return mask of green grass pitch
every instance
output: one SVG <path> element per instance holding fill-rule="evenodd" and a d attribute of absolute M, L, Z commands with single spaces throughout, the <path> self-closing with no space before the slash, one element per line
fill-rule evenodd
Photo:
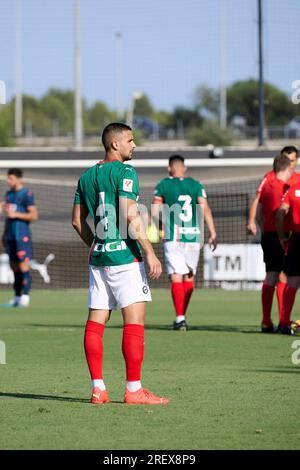
<path fill-rule="evenodd" d="M 125 370 L 121 350 L 122 327 L 120 312 L 115 312 L 105 331 L 104 377 L 113 403 L 104 405 L 89 405 L 90 381 L 84 355 L 82 340 L 86 316 L 86 292 L 36 291 L 32 293 L 32 306 L 27 309 L 0 309 L 0 340 L 5 341 L 7 352 L 6 365 L 0 365 L 0 449 L 278 449 L 300 449 L 299 401 L 300 366 L 292 363 L 292 344 L 296 337 L 259 334 L 260 308 L 259 293 L 198 290 L 193 296 L 188 319 L 191 329 L 187 332 L 174 332 L 167 329 L 173 318 L 173 311 L 168 290 L 153 291 L 154 300 L 148 307 L 143 376 L 144 387 L 170 398 L 170 404 L 164 407 L 123 405 L 123 400 Z M 8 292 L 0 291 L 0 303 L 7 300 Z M 276 304 L 273 317 L 276 322 Z M 294 312 L 300 311 L 297 303 Z"/>

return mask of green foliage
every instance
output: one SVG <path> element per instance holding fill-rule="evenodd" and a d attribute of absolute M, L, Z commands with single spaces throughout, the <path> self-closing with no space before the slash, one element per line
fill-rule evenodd
<path fill-rule="evenodd" d="M 231 144 L 232 140 L 232 136 L 229 130 L 221 128 L 216 122 L 212 121 L 205 121 L 203 125 L 199 128 L 193 128 L 188 132 L 187 136 L 188 140 L 191 145 L 199 146 L 203 145 L 212 144 L 216 146 L 227 146 Z"/>
<path fill-rule="evenodd" d="M 133 129 L 134 142 L 137 146 L 141 146 L 145 137 L 143 131 L 139 129 Z"/>
<path fill-rule="evenodd" d="M 110 122 L 116 121 L 117 117 L 115 113 L 109 110 L 105 103 L 97 101 L 92 107 L 86 110 L 85 117 L 85 126 L 84 126 L 86 134 L 100 134 L 101 130 Z"/>
<path fill-rule="evenodd" d="M 256 126 L 258 122 L 258 116 L 259 112 L 258 103 L 258 81 L 250 78 L 249 80 L 236 82 L 227 89 L 228 115 L 229 121 L 233 116 L 238 115 L 245 117 L 249 126 Z M 287 94 L 286 94 L 273 85 L 266 82 L 265 85 L 265 107 L 266 123 L 269 125 L 284 125 L 296 115 L 297 111 Z"/>
<path fill-rule="evenodd" d="M 155 121 L 160 125 L 167 127 L 169 127 L 170 120 L 171 116 L 171 113 L 168 112 L 163 110 L 160 110 L 153 113 L 152 118 Z"/>
<path fill-rule="evenodd" d="M 167 129 L 172 129 L 178 135 L 187 136 L 190 143 L 197 145 L 205 145 L 209 143 L 216 145 L 229 145 L 232 139 L 230 132 L 222 129 L 216 124 L 219 108 L 219 92 L 209 86 L 201 85 L 195 90 L 194 101 L 193 107 L 177 106 L 171 113 L 163 110 L 155 111 L 149 97 L 145 94 L 135 101 L 134 115 L 149 118 Z M 74 131 L 74 90 L 63 90 L 52 88 L 40 99 L 27 95 L 23 95 L 23 130 L 30 122 L 34 136 L 68 135 L 72 135 Z M 258 120 L 258 80 L 250 79 L 242 81 L 237 81 L 227 88 L 227 104 L 228 124 L 235 115 L 243 116 L 249 126 L 257 126 Z M 288 95 L 270 83 L 265 83 L 265 112 L 267 125 L 274 125 L 283 126 L 299 113 L 297 106 L 293 105 Z M 85 135 L 99 135 L 104 126 L 108 123 L 117 120 L 116 113 L 103 102 L 98 101 L 88 107 L 83 99 L 83 126 Z M 0 145 L 10 145 L 12 140 L 8 137 L 14 133 L 14 98 L 10 103 L 1 109 L 0 130 Z M 140 144 L 144 137 L 142 131 L 135 131 L 136 142 Z"/>
<path fill-rule="evenodd" d="M 197 111 L 181 106 L 175 108 L 173 112 L 170 114 L 169 123 L 169 127 L 175 130 L 179 127 L 182 126 L 185 128 L 197 127 L 202 125 L 204 119 L 199 115 Z"/>
<path fill-rule="evenodd" d="M 12 112 L 12 106 L 9 104 L 4 106 L 0 106 L 0 146 L 4 146 L 2 147 L 13 145 L 13 141 L 11 137 L 11 132 L 13 123 Z"/>
<path fill-rule="evenodd" d="M 196 89 L 195 96 L 195 108 L 199 115 L 203 116 L 201 117 L 215 118 L 218 116 L 219 110 L 219 93 L 214 89 L 205 85 L 201 85 Z"/>
<path fill-rule="evenodd" d="M 143 94 L 141 98 L 135 101 L 134 112 L 136 116 L 148 117 L 150 118 L 154 112 L 154 109 L 150 101 L 149 97 L 145 94 Z"/>

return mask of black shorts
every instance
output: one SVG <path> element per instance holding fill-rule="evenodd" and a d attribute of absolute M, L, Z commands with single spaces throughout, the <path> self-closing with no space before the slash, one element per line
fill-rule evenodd
<path fill-rule="evenodd" d="M 300 233 L 292 233 L 289 242 L 287 258 L 286 269 L 288 276 L 300 276 Z"/>
<path fill-rule="evenodd" d="M 285 266 L 286 261 L 286 257 L 283 249 L 280 244 L 277 232 L 264 232 L 262 235 L 261 244 L 263 251 L 264 257 L 264 261 L 266 265 L 266 272 L 279 272 L 287 270 Z"/>

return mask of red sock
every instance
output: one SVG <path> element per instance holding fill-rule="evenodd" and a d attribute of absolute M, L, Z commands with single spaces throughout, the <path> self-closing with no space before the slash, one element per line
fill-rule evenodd
<path fill-rule="evenodd" d="M 265 326 L 269 326 L 272 324 L 271 315 L 272 304 L 275 287 L 263 283 L 262 290 L 262 296 L 261 294 L 263 313 L 263 318 L 262 322 Z"/>
<path fill-rule="evenodd" d="M 286 287 L 287 284 L 283 282 L 279 281 L 278 281 L 276 286 L 276 290 L 278 305 L 279 319 L 279 323 L 282 324 L 283 318 L 283 301 L 284 291 Z"/>
<path fill-rule="evenodd" d="M 141 378 L 141 371 L 144 354 L 144 326 L 137 324 L 126 324 L 123 329 L 123 333 L 122 350 L 125 361 L 126 367 L 126 377 L 127 381 L 139 381 Z"/>
<path fill-rule="evenodd" d="M 102 339 L 104 330 L 104 325 L 90 320 L 88 320 L 85 328 L 84 345 L 86 357 L 92 381 L 93 380 L 102 379 L 103 348 L 103 343 Z"/>
<path fill-rule="evenodd" d="M 290 326 L 290 321 L 291 313 L 295 300 L 297 289 L 294 288 L 289 286 L 286 286 L 286 288 L 284 292 L 283 301 L 282 324 L 281 322 L 282 327 L 283 326 Z"/>
<path fill-rule="evenodd" d="M 185 281 L 183 282 L 184 292 L 184 315 L 186 311 L 191 297 L 194 289 L 194 281 Z"/>
<path fill-rule="evenodd" d="M 184 305 L 185 307 L 185 292 L 184 283 L 182 282 L 172 282 L 171 285 L 171 289 L 172 297 L 176 313 L 176 316 L 183 315 L 184 315 L 185 310 Z"/>

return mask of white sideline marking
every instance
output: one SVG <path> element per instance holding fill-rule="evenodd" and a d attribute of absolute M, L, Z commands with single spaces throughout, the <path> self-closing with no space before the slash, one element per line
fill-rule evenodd
<path fill-rule="evenodd" d="M 62 160 L 0 160 L 0 168 L 7 168 L 16 167 L 37 169 L 54 168 L 87 168 L 96 164 L 99 160 L 74 160 L 70 161 Z M 223 167 L 268 166 L 272 166 L 273 158 L 221 158 L 211 159 L 207 158 L 199 159 L 191 159 L 187 158 L 185 161 L 187 166 L 191 168 L 194 167 Z M 138 168 L 165 168 L 167 165 L 167 159 L 146 159 L 134 160 L 127 162 Z"/>

